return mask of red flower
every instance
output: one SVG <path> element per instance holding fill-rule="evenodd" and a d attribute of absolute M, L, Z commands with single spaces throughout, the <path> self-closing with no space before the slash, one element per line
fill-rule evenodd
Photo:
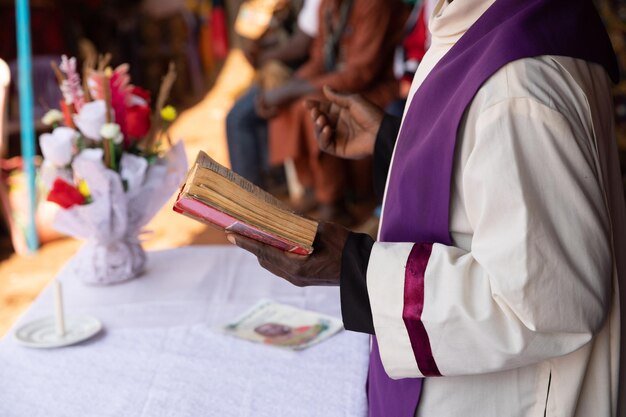
<path fill-rule="evenodd" d="M 111 105 L 115 118 L 115 123 L 119 125 L 122 133 L 125 137 L 127 134 L 127 104 L 126 106 L 128 90 L 125 83 L 128 82 L 128 75 L 124 72 L 119 72 L 115 71 L 109 81 L 111 97 L 110 95 Z"/>
<path fill-rule="evenodd" d="M 129 137 L 137 139 L 141 138 L 147 134 L 150 129 L 150 121 L 151 111 L 148 106 L 136 105 L 128 108 L 126 117 L 127 133 Z"/>
<path fill-rule="evenodd" d="M 136 86 L 133 86 L 133 87 L 131 91 L 131 95 L 136 96 L 142 99 L 148 104 L 150 103 L 150 92 L 146 90 Z"/>
<path fill-rule="evenodd" d="M 60 178 L 57 178 L 54 182 L 51 190 L 48 195 L 47 200 L 55 203 L 65 209 L 71 208 L 72 206 L 84 204 L 85 198 L 78 190 L 78 189 Z"/>

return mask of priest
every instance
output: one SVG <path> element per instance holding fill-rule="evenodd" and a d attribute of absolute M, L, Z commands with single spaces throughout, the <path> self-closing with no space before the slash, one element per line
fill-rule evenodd
<path fill-rule="evenodd" d="M 626 366 L 620 366 L 626 332 L 620 318 L 626 275 L 626 212 L 616 147 L 610 88 L 619 75 L 609 40 L 591 0 L 439 0 L 431 19 L 432 43 L 415 76 L 403 120 L 394 120 L 361 98 L 325 91 L 326 100 L 309 104 L 323 151 L 355 160 L 373 153 L 378 187 L 384 190 L 383 216 L 377 241 L 326 222 L 320 225 L 313 255 L 306 258 L 284 252 L 232 234 L 228 239 L 257 255 L 262 266 L 296 285 L 340 285 L 343 321 L 346 329 L 373 334 L 368 389 L 371 416 L 403 417 L 626 416 Z"/>

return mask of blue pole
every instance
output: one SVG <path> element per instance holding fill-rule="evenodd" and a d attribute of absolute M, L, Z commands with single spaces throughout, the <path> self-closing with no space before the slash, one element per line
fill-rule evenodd
<path fill-rule="evenodd" d="M 36 251 L 39 245 L 35 222 L 36 200 L 35 167 L 34 163 L 35 151 L 35 139 L 33 105 L 32 76 L 30 27 L 29 0 L 16 0 L 16 22 L 18 57 L 20 123 L 21 129 L 21 147 L 27 181 L 27 185 L 29 201 L 28 223 L 26 236 L 28 248 L 31 253 Z"/>

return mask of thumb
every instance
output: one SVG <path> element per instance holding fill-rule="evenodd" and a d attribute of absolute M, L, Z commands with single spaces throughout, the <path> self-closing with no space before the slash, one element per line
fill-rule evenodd
<path fill-rule="evenodd" d="M 352 101 L 351 95 L 336 92 L 329 87 L 324 85 L 323 89 L 323 93 L 326 98 L 335 104 L 341 107 L 349 107 Z"/>

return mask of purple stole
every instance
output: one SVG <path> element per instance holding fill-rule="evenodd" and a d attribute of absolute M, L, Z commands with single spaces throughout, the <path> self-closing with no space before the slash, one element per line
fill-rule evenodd
<path fill-rule="evenodd" d="M 416 242 L 406 266 L 403 318 L 407 327 L 416 362 L 422 374 L 428 377 L 442 376 L 432 355 L 428 335 L 420 319 L 424 305 L 424 274 L 433 242 L 451 246 L 449 227 L 450 189 L 457 132 L 464 112 L 483 83 L 505 65 L 519 59 L 544 55 L 565 56 L 602 64 L 615 82 L 619 78 L 616 60 L 608 36 L 591 0 L 497 0 L 493 4 L 438 63 L 425 80 L 413 98 L 397 140 L 394 160 L 390 172 L 380 236 L 381 242 Z M 383 369 L 377 343 L 374 337 L 369 370 L 368 391 L 371 417 L 413 417 L 421 394 L 422 378 L 395 380 L 390 379 Z"/>

